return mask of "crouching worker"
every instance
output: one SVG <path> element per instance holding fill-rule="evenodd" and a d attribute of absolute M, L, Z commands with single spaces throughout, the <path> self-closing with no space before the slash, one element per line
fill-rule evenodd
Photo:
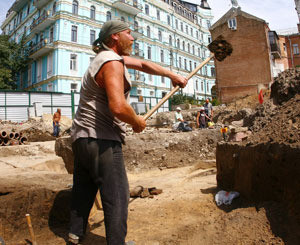
<path fill-rule="evenodd" d="M 187 122 L 183 120 L 183 117 L 181 113 L 181 108 L 179 107 L 176 108 L 175 117 L 175 122 L 173 126 L 173 129 L 179 131 L 187 132 L 188 131 L 192 131 L 192 129 L 189 125 L 188 122 Z"/>
<path fill-rule="evenodd" d="M 127 23 L 120 21 L 109 21 L 104 24 L 100 32 L 99 37 L 93 44 L 93 50 L 98 54 L 89 66 L 82 80 L 79 105 L 71 128 L 72 146 L 74 157 L 74 169 L 71 208 L 71 215 L 69 235 L 69 244 L 80 244 L 86 232 L 89 214 L 94 202 L 96 194 L 99 188 L 104 214 L 104 219 L 107 245 L 114 245 L 135 244 L 131 243 L 124 243 L 127 232 L 127 223 L 129 196 L 129 186 L 122 153 L 122 144 L 125 140 L 125 123 L 130 124 L 136 133 L 142 132 L 146 128 L 146 123 L 143 117 L 137 115 L 128 102 L 131 86 L 130 76 L 127 68 L 133 69 L 155 75 L 165 76 L 171 79 L 173 84 L 184 88 L 187 82 L 185 78 L 151 62 L 128 57 L 132 51 L 134 39 Z"/>

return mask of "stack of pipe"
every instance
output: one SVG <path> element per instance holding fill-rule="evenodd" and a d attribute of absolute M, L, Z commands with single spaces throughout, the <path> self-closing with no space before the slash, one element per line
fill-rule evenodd
<path fill-rule="evenodd" d="M 21 145 L 26 143 L 27 142 L 27 138 L 20 133 L 16 132 L 10 132 L 2 131 L 0 134 L 0 146 L 17 145 Z"/>

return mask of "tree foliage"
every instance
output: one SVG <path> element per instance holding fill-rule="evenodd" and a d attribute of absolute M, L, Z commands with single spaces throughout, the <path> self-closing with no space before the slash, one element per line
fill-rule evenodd
<path fill-rule="evenodd" d="M 25 40 L 24 35 L 19 43 L 14 42 L 9 40 L 9 36 L 5 35 L 0 35 L 0 89 L 16 89 L 16 85 L 17 77 L 20 72 L 24 71 L 27 66 L 28 60 L 29 60 L 28 55 L 28 50 L 25 45 Z"/>
<path fill-rule="evenodd" d="M 195 99 L 193 96 L 183 95 L 185 94 L 180 93 L 173 95 L 170 99 L 170 103 L 173 105 L 185 104 L 189 104 L 198 105 L 200 101 Z"/>

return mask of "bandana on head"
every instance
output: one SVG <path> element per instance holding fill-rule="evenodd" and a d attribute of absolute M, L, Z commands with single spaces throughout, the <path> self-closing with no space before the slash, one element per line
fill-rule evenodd
<path fill-rule="evenodd" d="M 103 47 L 102 45 L 103 41 L 111 35 L 122 31 L 130 29 L 128 24 L 122 21 L 116 20 L 112 20 L 114 21 L 109 21 L 104 24 L 101 29 L 98 39 L 95 40 L 93 44 L 94 46 Z"/>

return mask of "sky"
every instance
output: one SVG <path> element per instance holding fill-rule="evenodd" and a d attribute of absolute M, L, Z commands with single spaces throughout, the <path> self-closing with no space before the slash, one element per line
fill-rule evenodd
<path fill-rule="evenodd" d="M 294 0 L 237 0 L 242 10 L 248 13 L 265 20 L 268 23 L 271 30 L 279 30 L 293 28 L 297 28 L 298 18 L 296 13 Z M 214 16 L 213 23 L 225 14 L 231 7 L 231 0 L 207 0 L 207 1 L 211 8 Z M 14 1 L 15 0 L 0 0 L 0 21 L 1 25 L 5 19 L 7 10 L 10 8 Z M 184 0 L 200 4 L 202 0 Z"/>

